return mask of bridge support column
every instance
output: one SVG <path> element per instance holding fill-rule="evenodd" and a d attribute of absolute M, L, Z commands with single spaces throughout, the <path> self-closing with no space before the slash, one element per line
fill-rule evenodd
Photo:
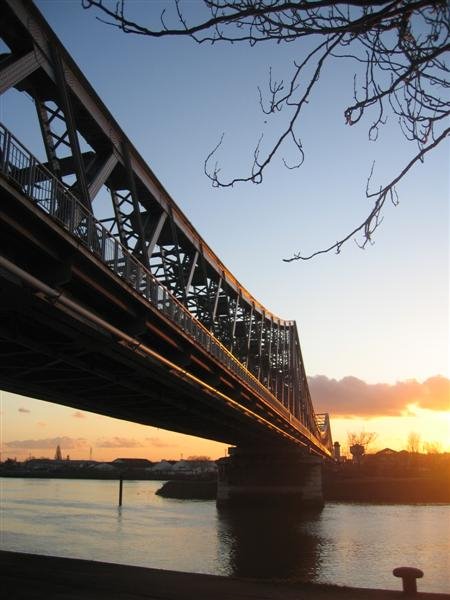
<path fill-rule="evenodd" d="M 218 459 L 218 478 L 217 507 L 248 506 L 262 506 L 260 505 L 299 507 L 322 507 L 324 503 L 322 485 L 322 458 L 306 454 L 298 450 L 282 449 L 269 447 L 265 449 L 243 448 L 230 448 L 230 457 Z"/>

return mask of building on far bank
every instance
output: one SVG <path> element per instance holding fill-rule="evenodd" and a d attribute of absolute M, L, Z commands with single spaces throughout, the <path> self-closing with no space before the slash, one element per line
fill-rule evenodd
<path fill-rule="evenodd" d="M 334 459 L 338 462 L 340 462 L 341 458 L 340 443 L 336 441 L 333 446 L 334 446 Z"/>
<path fill-rule="evenodd" d="M 141 458 L 118 458 L 109 463 L 118 468 L 134 469 L 138 468 L 141 469 L 151 467 L 155 463 L 153 463 L 147 459 Z"/>

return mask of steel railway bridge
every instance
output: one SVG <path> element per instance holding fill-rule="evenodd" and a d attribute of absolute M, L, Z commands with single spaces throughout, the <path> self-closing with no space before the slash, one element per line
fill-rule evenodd
<path fill-rule="evenodd" d="M 298 449 L 307 455 L 331 456 L 332 445 L 328 415 L 315 415 L 308 388 L 296 324 L 279 318 L 266 309 L 233 276 L 196 231 L 143 160 L 31 1 L 27 0 L 1 0 L 0 34 L 9 51 L 0 56 L 0 94 L 14 88 L 33 98 L 46 156 L 39 160 L 3 124 L 0 128 L 0 388 L 73 407 L 242 446 L 252 445 Z"/>

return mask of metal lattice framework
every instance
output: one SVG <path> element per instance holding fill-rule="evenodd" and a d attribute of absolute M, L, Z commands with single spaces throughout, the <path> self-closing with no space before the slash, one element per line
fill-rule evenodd
<path fill-rule="evenodd" d="M 295 322 L 280 319 L 266 309 L 238 282 L 199 235 L 137 152 L 33 4 L 25 0 L 1 0 L 1 35 L 11 52 L 0 57 L 0 94 L 13 87 L 26 92 L 34 99 L 47 159 L 45 163 L 38 162 L 3 126 L 0 130 L 1 171 L 21 185 L 26 194 L 74 235 L 78 237 L 114 271 L 193 336 L 237 375 L 258 388 L 259 392 L 305 428 L 318 444 L 331 451 L 331 439 L 328 415 L 315 415 L 310 396 Z M 102 188 L 103 192 L 101 203 L 97 199 Z"/>

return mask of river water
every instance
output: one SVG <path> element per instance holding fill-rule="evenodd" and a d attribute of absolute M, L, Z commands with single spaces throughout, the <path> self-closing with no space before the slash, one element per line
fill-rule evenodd
<path fill-rule="evenodd" d="M 229 512 L 216 510 L 215 501 L 192 501 L 161 498 L 153 493 L 163 484 L 155 481 L 125 481 L 123 492 L 123 506 L 118 508 L 118 481 L 1 478 L 1 549 L 70 557 L 181 571 L 244 577 L 320 582 L 361 587 L 400 589 L 400 582 L 392 576 L 392 568 L 404 565 L 420 567 L 426 575 L 418 583 L 419 591 L 450 592 L 450 505 L 377 505 L 330 503 L 321 511 L 306 514 L 250 510 Z"/>

